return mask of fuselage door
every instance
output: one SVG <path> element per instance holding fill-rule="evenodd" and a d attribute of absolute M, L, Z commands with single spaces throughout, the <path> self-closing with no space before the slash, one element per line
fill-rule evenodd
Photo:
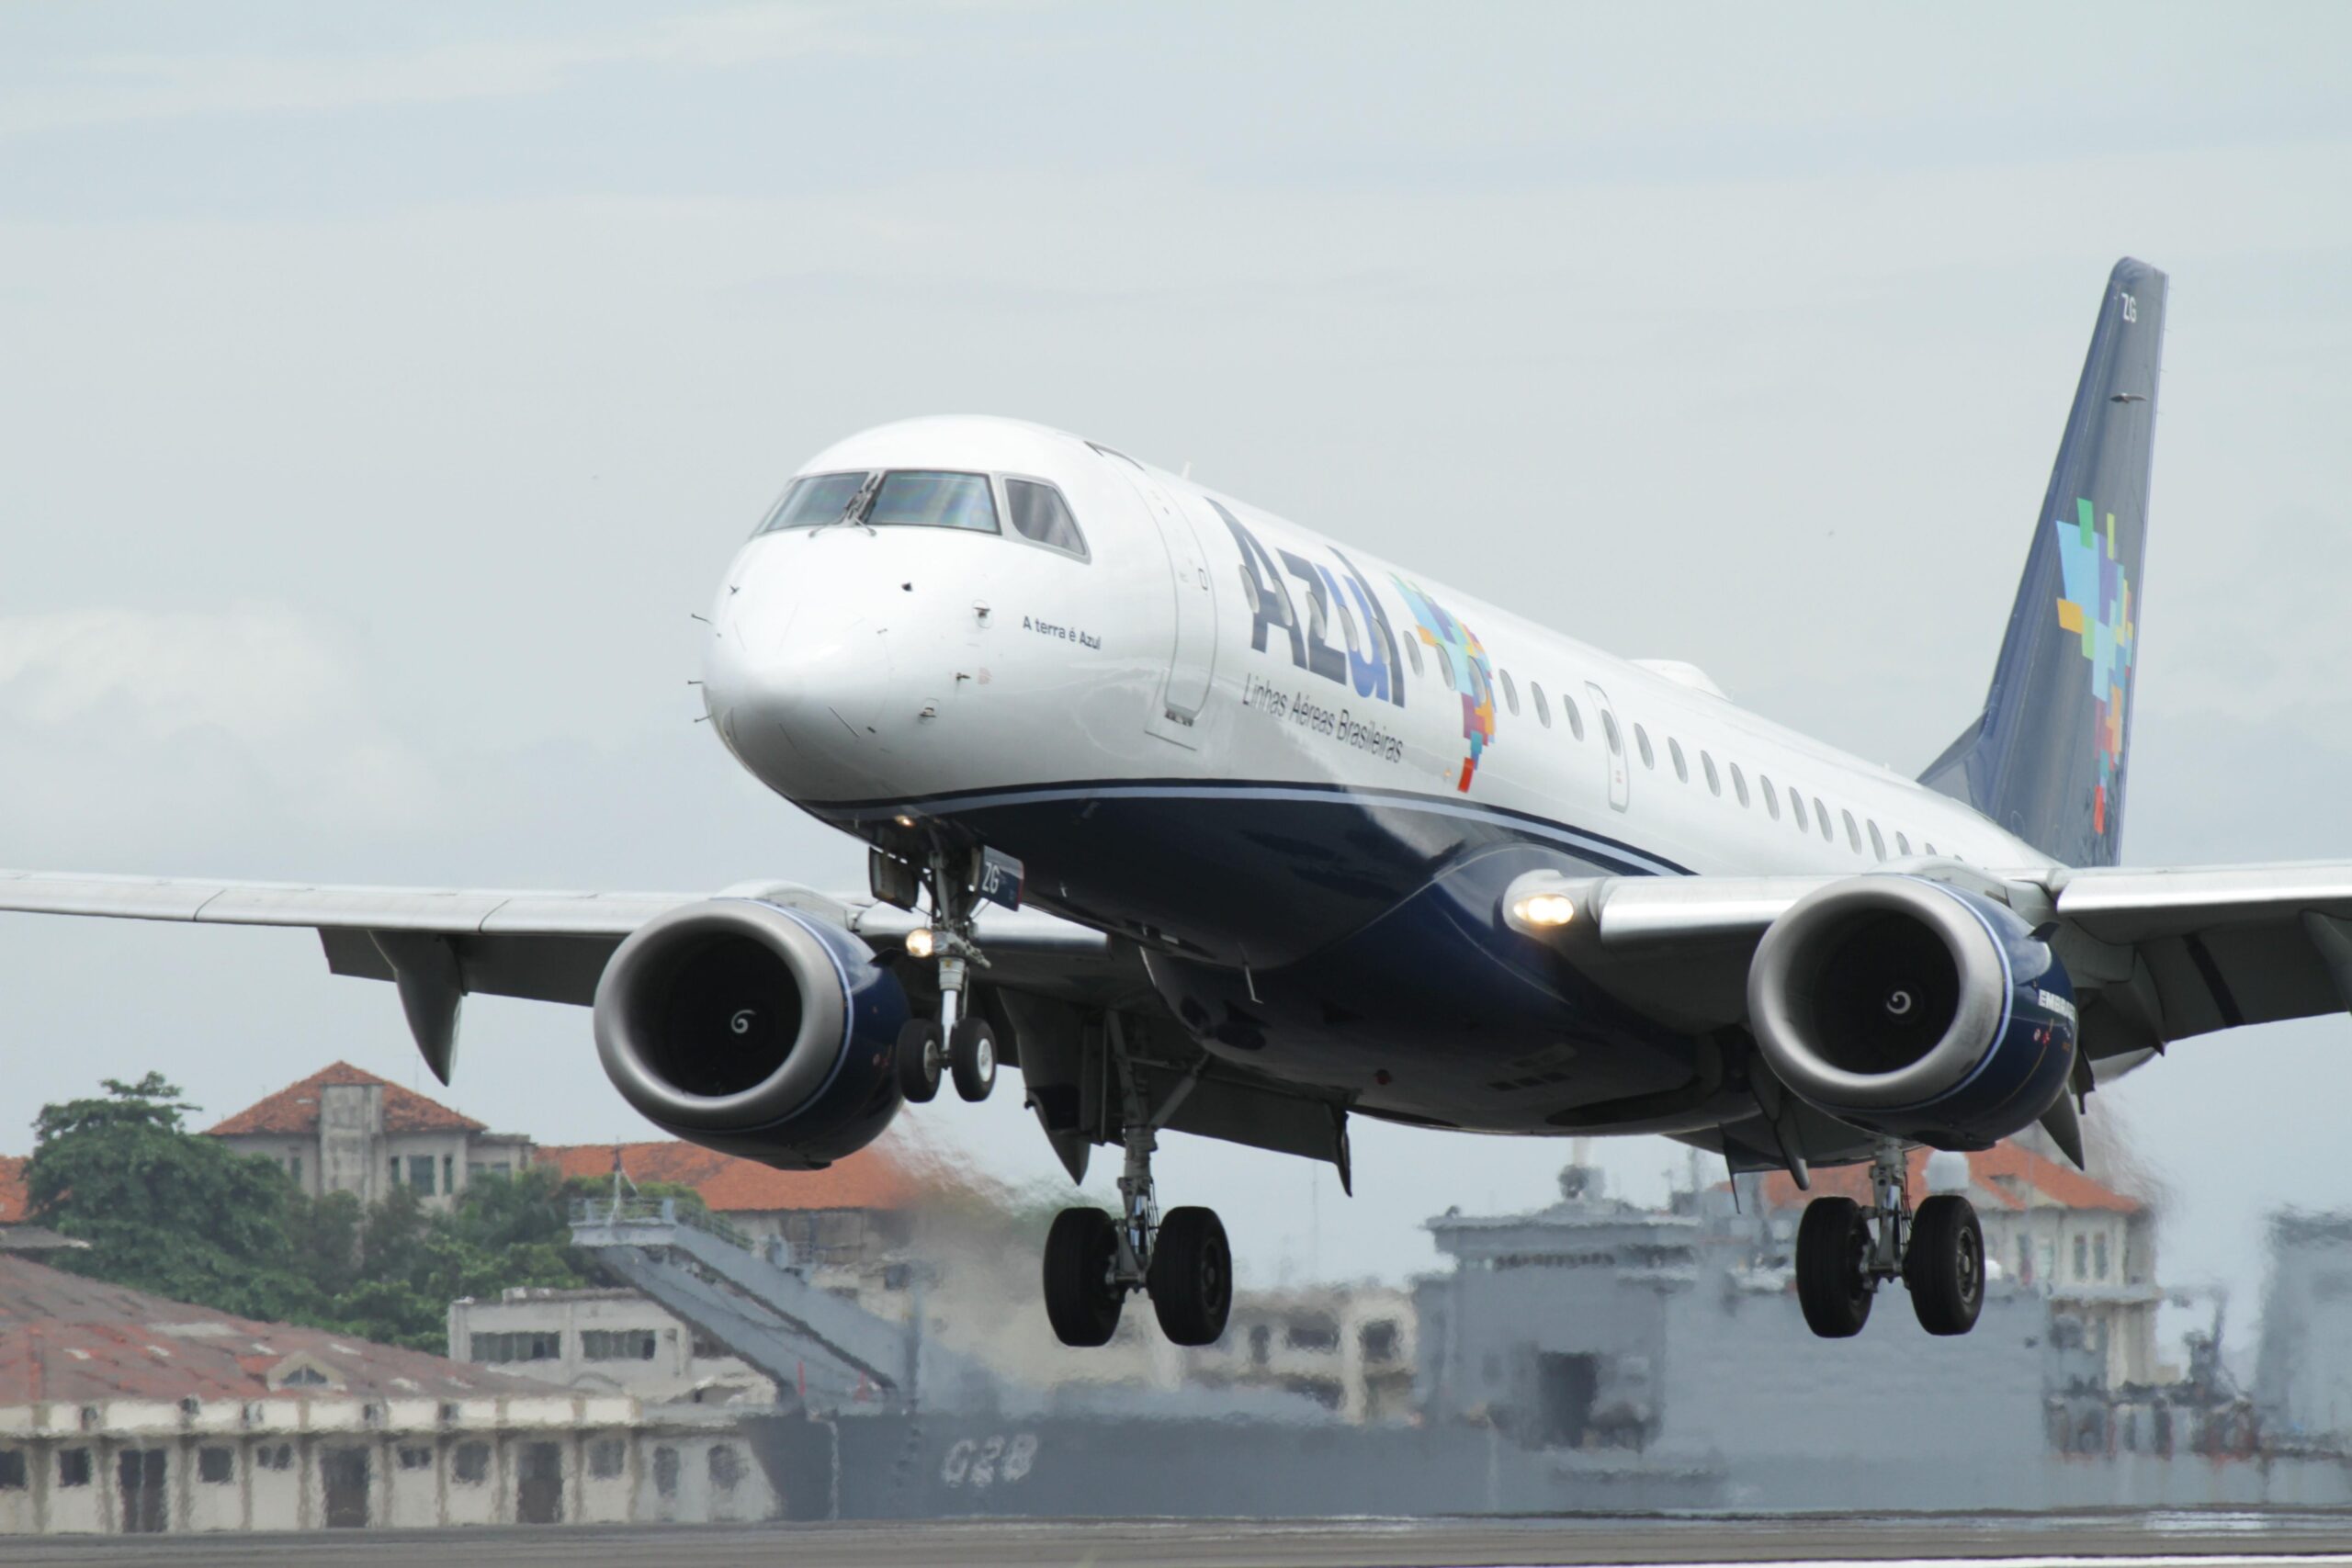
<path fill-rule="evenodd" d="M 1608 771 L 1610 806 L 1621 813 L 1628 808 L 1630 782 L 1626 739 L 1607 694 L 1597 684 L 1587 682 L 1587 692 L 1595 711 L 1600 731 L 1602 755 Z"/>
<path fill-rule="evenodd" d="M 1150 474 L 1133 468 L 1128 472 L 1156 524 L 1167 554 L 1173 603 L 1173 637 L 1167 678 L 1146 727 L 1152 733 L 1190 748 L 1199 745 L 1197 720 L 1212 689 L 1216 647 L 1216 615 L 1207 558 L 1186 507 Z"/>

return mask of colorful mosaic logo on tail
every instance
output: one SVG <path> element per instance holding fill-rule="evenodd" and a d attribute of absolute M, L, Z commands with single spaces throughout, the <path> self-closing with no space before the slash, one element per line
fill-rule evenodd
<path fill-rule="evenodd" d="M 1433 651 L 1462 703 L 1466 752 L 1456 786 L 1461 793 L 1469 791 L 1482 751 L 1495 740 L 1495 719 L 1491 662 L 1477 637 L 1413 584 L 1399 577 L 1394 579 L 1415 619 L 1419 639 Z"/>
<path fill-rule="evenodd" d="M 2064 594 L 2056 604 L 2061 627 L 2079 635 L 2095 705 L 2098 768 L 2093 803 L 2093 831 L 2104 835 L 2123 761 L 2124 725 L 2135 642 L 2130 584 L 2117 558 L 2114 514 L 2107 513 L 2100 528 L 2091 501 L 2078 498 L 2076 519 L 2056 519 Z"/>

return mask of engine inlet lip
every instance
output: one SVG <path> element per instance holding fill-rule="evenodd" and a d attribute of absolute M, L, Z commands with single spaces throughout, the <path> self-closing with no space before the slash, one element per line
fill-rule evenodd
<path fill-rule="evenodd" d="M 1989 964 L 2007 978 L 2007 957 L 1981 914 L 1940 884 L 1912 876 L 1863 875 L 1824 886 L 1800 899 L 1767 930 L 1758 947 L 1748 976 L 1749 1014 L 1759 1046 L 1775 1073 L 1802 1096 L 1829 1110 L 1898 1111 L 1927 1105 L 1965 1083 L 1983 1067 L 1984 1052 L 2004 1028 L 2006 1008 L 2000 995 L 1968 981 Z M 1962 978 L 1954 1016 L 1940 1039 L 1915 1061 L 1890 1073 L 1860 1073 L 1834 1066 L 1804 1043 L 1812 1023 L 1810 997 L 1804 986 L 1827 947 L 1857 917 L 1893 913 L 1920 921 L 1944 943 Z"/>
<path fill-rule="evenodd" d="M 845 999 L 850 986 L 836 956 L 793 912 L 752 899 L 719 898 L 664 912 L 638 929 L 616 949 L 599 981 L 594 1012 L 594 1032 L 604 1068 L 625 1100 L 649 1119 L 683 1129 L 741 1132 L 786 1118 L 824 1090 L 847 1053 L 851 1020 Z M 643 1004 L 647 986 L 690 939 L 733 935 L 759 942 L 782 958 L 799 983 L 803 1005 L 797 1031 L 776 1067 L 761 1082 L 727 1096 L 705 1096 L 683 1092 L 650 1069 L 633 1008 Z"/>

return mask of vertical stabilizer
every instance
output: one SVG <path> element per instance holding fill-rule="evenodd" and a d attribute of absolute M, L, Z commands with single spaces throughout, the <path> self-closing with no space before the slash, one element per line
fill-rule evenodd
<path fill-rule="evenodd" d="M 2108 865 L 2118 862 L 2143 590 L 2142 571 L 2167 278 L 2154 267 L 2126 257 L 2111 272 L 1983 714 L 1921 776 L 1922 782 L 1968 803 L 2007 829 L 2070 865 Z"/>

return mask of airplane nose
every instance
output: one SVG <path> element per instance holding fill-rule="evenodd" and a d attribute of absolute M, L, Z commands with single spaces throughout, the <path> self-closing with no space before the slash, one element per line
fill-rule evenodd
<path fill-rule="evenodd" d="M 888 627 L 854 604 L 797 593 L 775 585 L 746 584 L 730 593 L 714 625 L 705 660 L 705 703 L 725 742 L 752 771 L 788 795 L 824 795 L 873 782 L 880 761 L 880 728 L 891 684 Z"/>

